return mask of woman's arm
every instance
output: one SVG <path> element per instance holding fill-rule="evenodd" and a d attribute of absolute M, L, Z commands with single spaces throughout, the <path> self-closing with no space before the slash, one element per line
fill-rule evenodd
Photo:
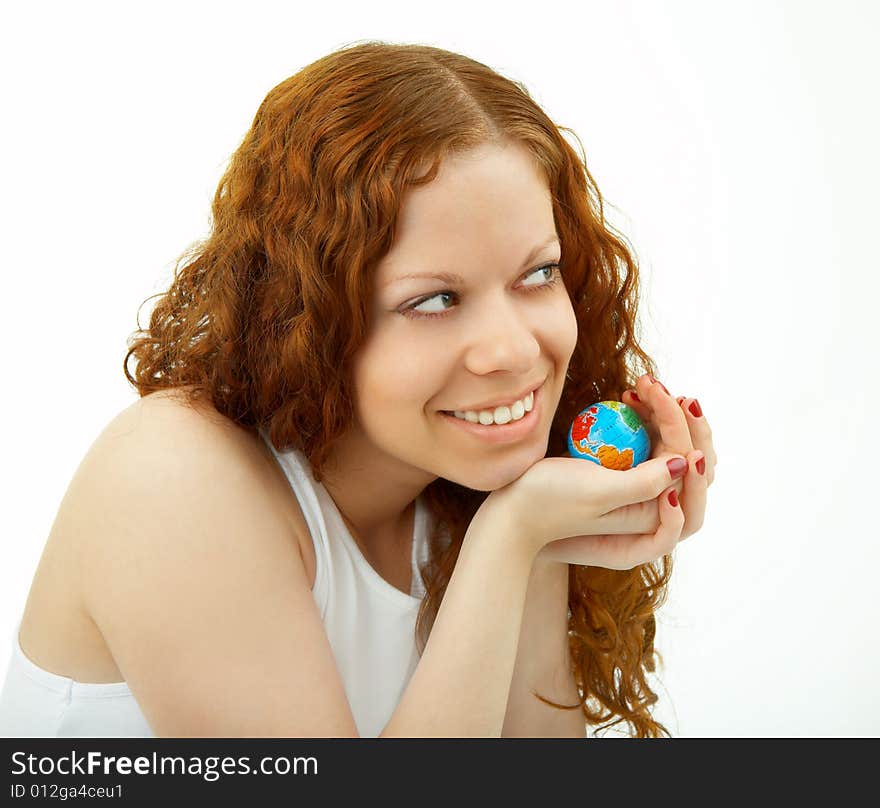
<path fill-rule="evenodd" d="M 584 738 L 586 734 L 586 721 L 580 706 L 573 710 L 561 710 L 545 704 L 533 695 L 532 690 L 550 700 L 563 705 L 579 705 L 579 697 L 572 670 L 568 636 L 568 564 L 536 561 L 532 568 L 522 622 L 515 665 L 501 737 L 567 737 Z"/>
<path fill-rule="evenodd" d="M 380 737 L 501 737 L 502 731 L 527 732 L 532 720 L 517 708 L 534 682 L 541 694 L 560 703 L 574 704 L 577 700 L 566 662 L 558 661 L 567 640 L 567 596 L 563 596 L 561 568 L 541 566 L 545 562 L 589 564 L 615 569 L 630 569 L 671 552 L 680 536 L 685 517 L 676 500 L 667 498 L 689 463 L 675 464 L 684 458 L 666 455 L 648 460 L 623 473 L 571 458 L 542 458 L 511 484 L 491 493 L 472 520 L 424 652 L 402 698 Z M 526 617 L 526 597 L 536 560 L 542 570 L 555 570 L 556 588 L 539 573 Z M 510 722 L 504 727 L 523 625 L 523 647 Z M 577 711 L 573 710 L 562 719 L 572 736 Z"/>
<path fill-rule="evenodd" d="M 400 701 L 379 737 L 500 737 L 505 716 L 530 573 L 534 560 L 534 551 L 515 531 L 515 525 L 502 509 L 478 511 L 468 529 L 455 567 L 421 658 Z"/>

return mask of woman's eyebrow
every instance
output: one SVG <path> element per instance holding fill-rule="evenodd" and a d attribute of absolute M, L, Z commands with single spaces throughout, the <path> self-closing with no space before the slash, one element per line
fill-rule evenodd
<path fill-rule="evenodd" d="M 399 281 L 407 279 L 437 279 L 443 282 L 452 284 L 456 283 L 463 284 L 464 280 L 461 276 L 454 273 L 439 271 L 435 272 L 409 273 L 391 278 L 383 284 L 383 289 Z M 543 243 L 533 248 L 524 260 L 522 266 L 523 270 L 545 248 L 555 243 L 559 245 L 560 241 L 558 234 L 553 234 Z"/>

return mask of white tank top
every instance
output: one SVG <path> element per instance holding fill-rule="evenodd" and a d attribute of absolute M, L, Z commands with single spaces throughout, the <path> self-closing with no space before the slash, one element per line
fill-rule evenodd
<path fill-rule="evenodd" d="M 263 436 L 285 473 L 296 496 L 315 544 L 316 574 L 313 592 L 361 738 L 378 736 L 393 713 L 418 662 L 414 633 L 416 616 L 424 592 L 418 567 L 427 560 L 430 514 L 420 495 L 416 502 L 412 562 L 412 593 L 403 593 L 382 578 L 364 558 L 324 485 L 315 481 L 305 455 L 296 448 L 279 454 Z M 0 698 L 0 737 L 151 737 L 155 736 L 126 682 L 82 683 L 39 667 L 24 654 L 18 641 L 20 619 L 11 638 L 11 654 Z"/>

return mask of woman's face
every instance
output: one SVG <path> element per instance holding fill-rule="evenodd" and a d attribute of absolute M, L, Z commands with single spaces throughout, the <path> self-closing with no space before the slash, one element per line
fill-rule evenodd
<path fill-rule="evenodd" d="M 369 336 L 357 355 L 354 371 L 358 441 L 406 465 L 479 491 L 492 491 L 513 481 L 545 455 L 551 425 L 577 338 L 577 321 L 558 269 L 547 265 L 558 263 L 560 255 L 549 190 L 536 162 L 522 146 L 487 146 L 445 161 L 433 183 L 411 190 L 405 196 L 392 249 L 377 266 Z M 500 403 L 511 403 L 535 387 L 534 406 L 519 423 L 475 425 L 443 413 Z"/>

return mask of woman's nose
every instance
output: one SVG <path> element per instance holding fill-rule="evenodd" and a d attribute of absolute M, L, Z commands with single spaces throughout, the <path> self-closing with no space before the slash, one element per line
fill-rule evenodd
<path fill-rule="evenodd" d="M 534 324 L 511 302 L 502 302 L 481 312 L 480 323 L 474 327 L 470 338 L 467 359 L 470 371 L 482 375 L 499 369 L 517 373 L 525 373 L 532 369 L 540 353 L 540 345 L 535 332 Z"/>

